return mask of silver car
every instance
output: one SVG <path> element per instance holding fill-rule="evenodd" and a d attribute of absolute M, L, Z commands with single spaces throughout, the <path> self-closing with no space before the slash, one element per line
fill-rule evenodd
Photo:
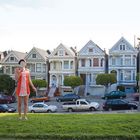
<path fill-rule="evenodd" d="M 47 113 L 49 113 L 58 111 L 57 110 L 57 106 L 53 105 L 48 105 L 42 102 L 38 102 L 40 103 L 35 103 L 31 106 L 29 106 L 29 112 L 36 113 L 36 112 L 41 113 L 49 112 Z"/>

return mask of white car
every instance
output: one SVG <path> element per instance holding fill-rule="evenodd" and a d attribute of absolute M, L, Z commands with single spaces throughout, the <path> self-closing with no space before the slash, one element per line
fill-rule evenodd
<path fill-rule="evenodd" d="M 93 111 L 98 110 L 100 106 L 99 103 L 95 102 L 89 102 L 88 100 L 84 99 L 78 99 L 78 100 L 71 102 L 65 102 L 62 106 L 63 109 L 69 111 L 69 112 L 81 110 L 88 110 Z"/>
<path fill-rule="evenodd" d="M 38 102 L 40 103 L 35 103 L 31 106 L 29 106 L 29 112 L 36 113 L 36 112 L 41 113 L 49 112 L 47 113 L 49 113 L 58 111 L 57 110 L 57 106 L 53 105 L 48 105 L 42 102 Z"/>

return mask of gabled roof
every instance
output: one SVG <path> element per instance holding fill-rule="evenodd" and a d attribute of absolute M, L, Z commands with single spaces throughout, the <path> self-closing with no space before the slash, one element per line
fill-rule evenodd
<path fill-rule="evenodd" d="M 105 53 L 100 47 L 91 40 L 89 40 L 86 44 L 78 53 L 80 56 L 80 54 L 84 54 L 86 50 L 90 48 L 94 48 L 100 52 L 98 53 Z"/>
<path fill-rule="evenodd" d="M 54 55 L 60 50 L 65 50 L 68 54 L 69 56 L 74 57 L 75 55 L 75 53 L 67 47 L 61 43 L 60 43 L 56 49 L 54 49 L 54 50 L 49 57 L 51 58 L 56 56 Z M 64 57 L 63 55 L 62 57 Z M 57 57 L 58 57 L 58 56 L 57 55 Z"/>
<path fill-rule="evenodd" d="M 47 51 L 44 50 L 36 47 L 33 47 L 30 51 L 25 58 L 26 60 L 34 50 L 36 52 L 42 57 L 42 59 L 46 60 L 46 57 L 48 57 L 48 55 Z"/>
<path fill-rule="evenodd" d="M 119 46 L 122 42 L 123 43 L 127 45 L 128 48 L 129 46 L 129 51 L 136 51 L 134 47 L 123 37 L 121 37 L 113 46 L 109 51 L 110 52 L 117 51 L 121 51 L 119 50 Z"/>
<path fill-rule="evenodd" d="M 27 54 L 28 53 L 25 53 L 17 51 L 11 50 L 8 54 L 2 61 L 3 64 L 8 58 L 9 57 L 13 54 L 17 59 L 17 60 L 24 59 Z"/>

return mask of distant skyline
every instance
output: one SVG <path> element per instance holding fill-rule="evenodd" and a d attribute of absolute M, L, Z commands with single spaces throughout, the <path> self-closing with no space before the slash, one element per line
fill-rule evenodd
<path fill-rule="evenodd" d="M 78 52 L 90 39 L 96 44 L 103 49 L 105 48 L 108 51 L 122 36 L 129 41 L 131 45 L 134 45 L 134 34 L 136 37 L 140 37 L 140 1 L 138 0 L 88 0 L 0 0 L 0 51 L 11 50 L 15 50 L 23 52 L 29 52 L 33 46 L 46 50 L 48 49 L 52 51 L 54 49 L 61 43 L 69 47 L 77 47 Z M 137 39 L 136 42 L 137 45 Z"/>

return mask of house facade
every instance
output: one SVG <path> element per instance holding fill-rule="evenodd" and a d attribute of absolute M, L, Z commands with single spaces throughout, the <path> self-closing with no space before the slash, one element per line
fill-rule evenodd
<path fill-rule="evenodd" d="M 109 50 L 109 73 L 115 73 L 117 78 L 117 84 L 125 86 L 125 91 L 126 93 L 130 93 L 134 92 L 134 87 L 136 84 L 136 79 L 137 55 L 137 50 L 123 37 L 121 37 L 119 41 Z"/>
<path fill-rule="evenodd" d="M 30 52 L 26 55 L 25 59 L 27 63 L 27 67 L 30 71 L 31 79 L 43 79 L 47 81 L 48 81 L 48 63 L 47 65 L 48 57 L 48 53 L 44 50 L 34 47 L 30 50 Z"/>
<path fill-rule="evenodd" d="M 49 72 L 50 86 L 49 84 L 50 88 L 52 86 L 60 87 L 58 86 L 63 86 L 64 77 L 66 76 L 70 76 L 75 75 L 75 70 L 76 72 L 75 65 L 75 53 L 71 50 L 66 47 L 62 44 L 61 44 L 50 54 L 49 59 L 50 68 Z"/>
<path fill-rule="evenodd" d="M 105 73 L 106 69 L 106 64 L 105 55 L 106 57 L 105 51 L 104 51 L 96 44 L 91 40 L 79 51 L 78 56 L 78 75 L 83 79 L 84 83 L 84 85 L 88 85 L 93 86 L 91 85 L 96 85 L 96 78 L 97 74 L 104 73 Z"/>
<path fill-rule="evenodd" d="M 15 69 L 18 65 L 19 67 L 18 63 L 20 59 L 24 59 L 27 54 L 25 53 L 20 52 L 11 50 L 4 59 L 3 59 L 1 63 L 3 67 L 3 73 L 9 75 L 14 79 L 15 79 Z"/>

